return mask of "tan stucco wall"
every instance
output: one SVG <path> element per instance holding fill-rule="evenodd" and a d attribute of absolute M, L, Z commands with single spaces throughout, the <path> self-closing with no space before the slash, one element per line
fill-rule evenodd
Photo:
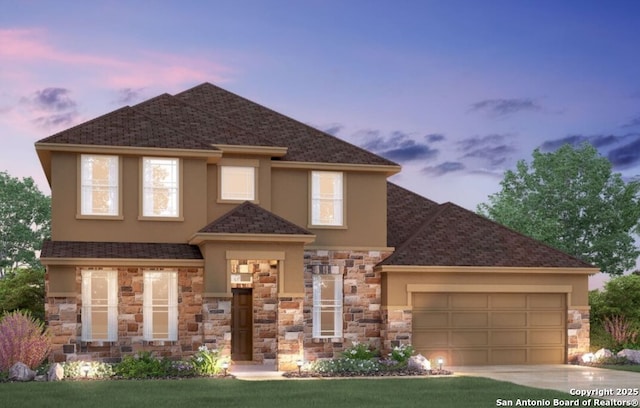
<path fill-rule="evenodd" d="M 435 292 L 442 288 L 441 292 L 450 292 L 474 290 L 478 292 L 497 292 L 501 290 L 516 291 L 523 293 L 541 291 L 546 287 L 553 287 L 557 290 L 568 288 L 569 307 L 574 306 L 588 306 L 588 274 L 554 274 L 551 269 L 549 273 L 540 273 L 539 271 L 527 273 L 453 272 L 440 273 L 434 272 L 413 272 L 409 273 L 393 272 L 382 274 L 382 306 L 406 306 L 411 304 L 408 293 L 408 285 L 427 285 L 428 291 Z M 415 286 L 416 291 L 421 291 Z"/>
<path fill-rule="evenodd" d="M 222 242 L 209 242 L 199 246 L 205 258 L 204 293 L 219 295 L 225 293 L 230 293 L 227 252 L 230 251 L 247 253 L 246 259 L 271 260 L 270 254 L 275 254 L 279 257 L 284 257 L 278 261 L 283 262 L 283 267 L 278 278 L 278 293 L 293 294 L 302 294 L 304 290 L 304 270 L 303 259 L 304 251 L 302 243 L 272 243 Z"/>
<path fill-rule="evenodd" d="M 386 247 L 386 175 L 381 173 L 353 172 L 345 172 L 346 194 L 346 229 L 322 228 L 313 228 L 309 226 L 310 197 L 309 188 L 310 171 L 302 169 L 274 169 L 272 171 L 272 211 L 294 223 L 307 229 L 316 235 L 316 239 L 312 246 L 319 247 L 352 248 L 356 247 L 377 248 Z"/>
<path fill-rule="evenodd" d="M 236 160 L 238 165 L 242 165 L 242 160 L 247 160 L 251 162 L 258 161 L 257 178 L 256 184 L 257 192 L 257 197 L 256 204 L 267 210 L 271 211 L 271 162 L 270 158 L 256 156 L 238 155 L 225 155 L 223 159 Z M 219 202 L 218 173 L 219 166 L 226 164 L 223 162 L 219 164 L 209 164 L 207 167 L 207 218 L 208 222 L 212 222 L 229 211 L 236 207 L 239 203 Z"/>
<path fill-rule="evenodd" d="M 47 296 L 68 296 L 76 292 L 76 270 L 75 266 L 47 266 L 48 282 L 48 289 Z"/>
<path fill-rule="evenodd" d="M 79 186 L 78 175 L 78 155 L 73 153 L 52 152 L 52 209 L 54 216 L 52 220 L 52 240 L 98 241 L 153 242 L 186 242 L 194 232 L 206 225 L 206 211 L 207 171 L 205 159 L 182 159 L 182 213 L 185 221 L 162 221 L 140 220 L 140 156 L 121 156 L 122 167 L 122 220 L 106 219 L 77 219 Z"/>

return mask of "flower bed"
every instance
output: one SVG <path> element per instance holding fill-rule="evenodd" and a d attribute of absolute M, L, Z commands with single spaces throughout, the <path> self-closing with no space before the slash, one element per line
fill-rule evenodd
<path fill-rule="evenodd" d="M 413 356 L 414 350 L 412 346 L 406 345 L 395 347 L 385 358 L 381 357 L 379 352 L 364 343 L 354 342 L 351 347 L 345 350 L 340 358 L 328 360 L 318 360 L 314 362 L 302 365 L 298 371 L 287 372 L 283 375 L 288 378 L 338 377 L 367 377 L 402 376 L 451 375 L 450 371 L 439 369 L 431 369 L 431 364 L 424 358 L 420 359 Z"/>

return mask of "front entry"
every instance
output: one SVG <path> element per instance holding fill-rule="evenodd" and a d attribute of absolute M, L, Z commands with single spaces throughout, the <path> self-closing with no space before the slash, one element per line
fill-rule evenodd
<path fill-rule="evenodd" d="M 231 347 L 232 360 L 237 361 L 251 361 L 253 352 L 253 324 L 252 326 L 253 316 L 252 310 L 253 308 L 252 289 L 242 288 L 232 288 L 233 299 L 232 304 Z"/>

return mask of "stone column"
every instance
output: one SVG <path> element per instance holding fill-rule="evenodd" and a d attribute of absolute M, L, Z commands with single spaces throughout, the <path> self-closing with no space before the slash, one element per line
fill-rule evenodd
<path fill-rule="evenodd" d="M 302 346 L 304 334 L 304 322 L 303 307 L 304 299 L 301 297 L 282 297 L 278 299 L 278 338 L 277 363 L 276 368 L 280 371 L 287 371 L 296 370 L 297 366 L 296 362 L 300 359 L 304 359 Z"/>

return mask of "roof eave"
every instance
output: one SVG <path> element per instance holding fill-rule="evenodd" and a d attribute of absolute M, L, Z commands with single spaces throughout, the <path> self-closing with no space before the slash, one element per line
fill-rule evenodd
<path fill-rule="evenodd" d="M 206 149 L 185 149 L 163 148 L 141 147 L 102 145 L 69 144 L 55 143 L 36 143 L 35 147 L 39 157 L 41 154 L 48 155 L 54 151 L 63 152 L 104 154 L 145 155 L 172 157 L 204 158 L 213 163 L 218 161 L 222 156 L 223 152 L 218 149 L 204 150 Z M 41 162 L 43 160 L 41 155 Z"/>
<path fill-rule="evenodd" d="M 386 273 L 483 273 L 512 274 L 547 274 L 551 273 L 556 274 L 588 275 L 592 275 L 601 271 L 597 268 L 593 267 L 539 267 L 508 267 L 486 266 L 436 266 L 414 265 L 378 265 L 373 269 L 377 272 Z"/>
<path fill-rule="evenodd" d="M 67 257 L 45 257 L 39 260 L 45 266 L 99 266 L 105 267 L 118 266 L 133 266 L 156 267 L 204 267 L 204 259 L 169 259 L 125 258 L 89 258 Z"/>
<path fill-rule="evenodd" d="M 236 145 L 212 144 L 214 145 L 211 145 L 220 150 L 225 154 L 239 154 L 260 155 L 272 157 L 281 157 L 285 156 L 288 150 L 288 147 L 266 146 Z"/>
<path fill-rule="evenodd" d="M 306 169 L 321 170 L 344 171 L 356 171 L 379 172 L 384 172 L 388 177 L 398 173 L 402 170 L 400 165 L 389 165 L 367 164 L 336 163 L 316 162 L 287 161 L 272 161 L 272 168 Z"/>
<path fill-rule="evenodd" d="M 242 242 L 277 242 L 281 243 L 286 242 L 308 244 L 315 241 L 317 235 L 301 234 L 268 234 L 246 233 L 206 233 L 200 232 L 193 235 L 189 241 L 189 245 L 199 245 L 203 243 L 214 241 L 215 242 L 225 241 Z"/>

